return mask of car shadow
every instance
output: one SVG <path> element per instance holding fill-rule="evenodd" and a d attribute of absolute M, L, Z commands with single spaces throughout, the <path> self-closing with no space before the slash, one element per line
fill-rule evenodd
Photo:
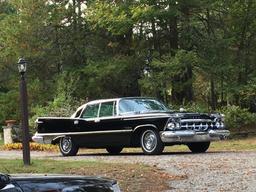
<path fill-rule="evenodd" d="M 92 153 L 94 152 L 87 153 L 83 151 L 74 156 L 73 157 L 121 157 L 126 156 L 124 157 L 137 156 L 146 156 L 150 157 L 155 156 L 171 156 L 175 155 L 186 156 L 203 155 L 220 154 L 226 154 L 237 153 L 237 151 L 210 151 L 203 153 L 193 153 L 189 151 L 176 152 L 163 152 L 162 154 L 156 155 L 146 155 L 142 152 L 121 152 L 120 154 L 116 155 L 110 154 L 106 152 L 100 152 Z M 68 157 L 64 157 L 60 154 L 55 154 L 57 155 L 51 155 L 47 157 L 49 157 L 56 158 L 54 157 L 72 158 L 72 157 L 73 156 Z"/>
<path fill-rule="evenodd" d="M 150 156 L 148 157 L 153 156 L 151 155 L 146 155 L 142 152 L 124 152 L 117 155 L 110 154 L 102 152 L 103 153 L 81 153 L 77 154 L 78 157 L 82 157 L 99 156 L 121 156 Z M 204 153 L 194 153 L 187 151 L 189 152 L 164 152 L 161 154 L 157 155 L 153 155 L 154 156 L 158 156 L 181 155 L 194 155 L 215 154 L 233 153 L 236 151 L 211 151 Z"/>

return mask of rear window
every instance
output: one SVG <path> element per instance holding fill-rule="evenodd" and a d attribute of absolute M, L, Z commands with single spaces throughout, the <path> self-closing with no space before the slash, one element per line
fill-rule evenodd
<path fill-rule="evenodd" d="M 101 103 L 100 111 L 99 113 L 99 117 L 110 117 L 115 115 L 115 102 L 108 102 L 104 103 Z"/>

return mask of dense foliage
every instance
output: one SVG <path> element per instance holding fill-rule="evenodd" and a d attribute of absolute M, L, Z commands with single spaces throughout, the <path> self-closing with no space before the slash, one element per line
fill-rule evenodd
<path fill-rule="evenodd" d="M 233 112 L 256 112 L 256 47 L 256 2 L 249 0 L 242 1 L 236 0 L 120 0 L 50 0 L 28 0 L 24 1 L 16 0 L 1 0 L 0 5 L 0 124 L 7 119 L 19 119 L 18 75 L 16 63 L 20 56 L 24 56 L 29 62 L 27 77 L 29 96 L 29 105 L 31 116 L 56 114 L 61 115 L 70 115 L 76 106 L 87 100 L 102 98 L 126 96 L 151 96 L 156 97 L 172 105 L 181 105 L 190 107 L 199 106 L 208 111 L 213 111 L 221 109 L 232 116 Z"/>

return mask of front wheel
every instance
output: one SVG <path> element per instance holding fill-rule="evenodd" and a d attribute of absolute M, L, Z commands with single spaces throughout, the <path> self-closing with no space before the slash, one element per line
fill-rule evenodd
<path fill-rule="evenodd" d="M 61 152 L 63 156 L 75 156 L 77 153 L 79 148 L 76 146 L 71 137 L 64 137 L 60 139 L 59 146 L 60 152 Z"/>
<path fill-rule="evenodd" d="M 113 155 L 117 155 L 122 151 L 123 147 L 107 147 L 106 149 L 108 153 Z"/>
<path fill-rule="evenodd" d="M 163 142 L 162 142 L 158 132 L 154 130 L 148 129 L 143 132 L 140 139 L 141 146 L 144 153 L 145 154 L 150 155 L 154 155 L 161 154 L 164 148 L 164 146 Z"/>
<path fill-rule="evenodd" d="M 210 145 L 210 142 L 194 142 L 196 143 L 191 143 L 187 144 L 188 147 L 192 153 L 203 153 L 207 151 Z"/>

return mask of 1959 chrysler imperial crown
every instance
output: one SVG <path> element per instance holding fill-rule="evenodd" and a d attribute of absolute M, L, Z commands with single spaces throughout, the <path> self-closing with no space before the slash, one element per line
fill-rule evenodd
<path fill-rule="evenodd" d="M 28 174 L 8 175 L 0 173 L 0 192 L 89 192 L 120 192 L 119 184 L 115 180 L 97 177 L 77 176 L 58 175 L 36 174 Z"/>
<path fill-rule="evenodd" d="M 79 148 L 83 147 L 90 148 L 105 148 L 111 154 L 117 154 L 121 152 L 124 147 L 141 147 L 145 154 L 161 154 L 165 145 L 170 145 L 183 144 L 187 145 L 190 150 L 195 153 L 205 152 L 209 148 L 210 142 L 226 138 L 231 133 L 225 127 L 221 114 L 205 114 L 197 113 L 177 112 L 169 110 L 163 103 L 151 98 L 133 97 L 128 98 L 123 98 L 99 100 L 92 101 L 85 104 L 78 108 L 76 112 L 69 118 L 59 118 L 40 117 L 36 120 L 37 126 L 37 132 L 32 138 L 35 142 L 49 144 L 59 144 L 59 148 L 63 156 L 72 156 L 77 154 Z"/>

